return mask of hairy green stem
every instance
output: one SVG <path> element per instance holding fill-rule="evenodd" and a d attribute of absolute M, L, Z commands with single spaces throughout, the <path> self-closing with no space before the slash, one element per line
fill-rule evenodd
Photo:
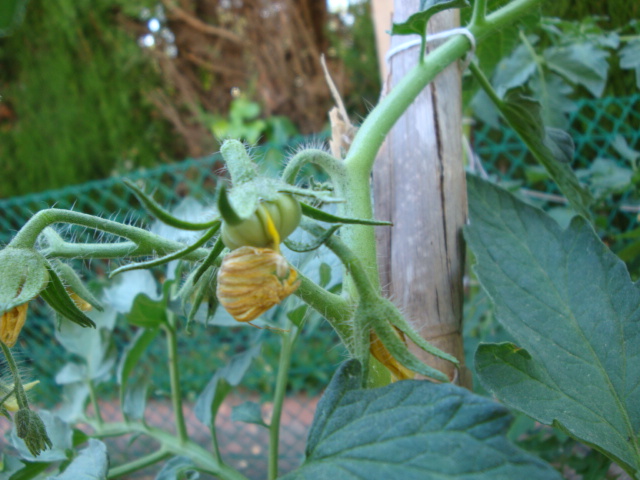
<path fill-rule="evenodd" d="M 215 419 L 211 421 L 210 430 L 212 446 L 212 451 L 218 463 L 222 464 L 223 462 L 221 453 L 217 436 L 217 433 L 215 425 Z"/>
<path fill-rule="evenodd" d="M 216 476 L 223 480 L 249 480 L 236 470 L 226 465 L 222 464 L 212 457 L 209 452 L 198 444 L 190 440 L 183 442 L 179 442 L 173 434 L 157 428 L 148 426 L 141 423 L 107 423 L 103 425 L 99 425 L 91 419 L 84 420 L 93 428 L 94 432 L 93 436 L 97 438 L 103 438 L 127 435 L 133 433 L 141 433 L 146 435 L 158 442 L 160 444 L 160 448 L 176 456 L 184 456 L 192 460 L 200 471 Z"/>
<path fill-rule="evenodd" d="M 171 456 L 171 453 L 161 448 L 157 451 L 132 461 L 109 469 L 107 477 L 109 479 L 114 479 L 137 471 L 159 462 Z"/>
<path fill-rule="evenodd" d="M 56 209 L 47 209 L 34 214 L 11 241 L 8 246 L 20 248 L 33 248 L 39 235 L 49 226 L 56 223 L 66 223 L 82 226 L 112 234 L 130 240 L 133 244 L 129 242 L 104 244 L 97 248 L 96 244 L 89 244 L 85 247 L 81 244 L 66 244 L 74 246 L 68 248 L 66 254 L 74 253 L 73 257 L 94 258 L 114 258 L 123 254 L 127 256 L 142 256 L 172 253 L 185 248 L 184 244 L 161 237 L 141 228 L 123 224 L 113 221 L 78 212 Z M 186 255 L 183 259 L 194 261 L 200 260 L 206 256 L 208 250 L 203 248 Z M 59 242 L 54 242 L 53 251 L 65 249 L 60 247 Z"/>
<path fill-rule="evenodd" d="M 168 322 L 161 327 L 165 330 L 167 342 L 168 364 L 170 379 L 171 397 L 179 443 L 184 443 L 188 441 L 188 435 L 184 415 L 182 401 L 182 394 L 180 384 L 180 380 L 178 360 L 177 341 L 175 326 L 175 314 L 169 311 L 167 312 Z"/>
<path fill-rule="evenodd" d="M 298 270 L 297 274 L 301 284 L 294 294 L 297 296 L 326 319 L 328 320 L 343 342 L 347 344 L 351 337 L 352 333 L 349 321 L 353 313 L 353 305 L 343 297 L 332 293 L 321 287 L 300 272 Z"/>
<path fill-rule="evenodd" d="M 14 380 L 14 392 L 19 409 L 27 409 L 29 408 L 27 396 L 23 387 L 18 368 L 14 358 L 10 349 L 1 339 L 0 341 L 0 346 L 1 348 Z"/>
<path fill-rule="evenodd" d="M 103 424 L 104 422 L 101 412 L 101 410 L 96 393 L 94 384 L 92 380 L 89 380 L 87 383 L 88 391 L 89 389 L 90 400 L 94 410 L 94 415 L 96 420 L 99 424 Z"/>
<path fill-rule="evenodd" d="M 278 473 L 279 443 L 280 425 L 281 417 L 286 391 L 288 381 L 292 350 L 299 332 L 298 326 L 291 324 L 290 331 L 283 332 L 282 337 L 282 346 L 280 354 L 273 405 L 273 409 L 271 421 L 269 427 L 269 435 L 270 439 L 269 448 L 268 473 L 268 480 L 276 480 Z"/>
<path fill-rule="evenodd" d="M 496 106 L 499 106 L 503 104 L 503 102 L 500 98 L 497 93 L 493 88 L 490 82 L 479 67 L 474 62 L 469 63 L 469 69 L 473 75 L 480 85 L 483 90 Z"/>
<path fill-rule="evenodd" d="M 376 156 L 385 138 L 395 123 L 424 88 L 443 70 L 453 62 L 466 54 L 472 46 L 464 35 L 453 37 L 429 54 L 424 61 L 415 66 L 397 85 L 369 114 L 357 132 L 344 163 L 348 175 L 349 194 L 344 215 L 360 218 L 371 218 L 372 206 L 369 184 L 369 179 Z M 370 227 L 347 225 L 341 231 L 342 238 L 349 247 L 356 252 L 368 270 L 370 280 L 377 286 L 377 266 L 374 229 Z M 468 27 L 476 41 L 515 21 L 542 0 L 516 0 Z M 347 289 L 352 293 L 354 288 L 347 282 Z"/>
<path fill-rule="evenodd" d="M 304 165 L 309 163 L 314 164 L 320 167 L 328 174 L 332 181 L 339 184 L 347 176 L 342 162 L 334 157 L 330 154 L 324 151 L 316 149 L 305 149 L 293 156 L 288 163 L 282 175 L 282 180 L 289 184 L 294 185 L 299 172 Z"/>

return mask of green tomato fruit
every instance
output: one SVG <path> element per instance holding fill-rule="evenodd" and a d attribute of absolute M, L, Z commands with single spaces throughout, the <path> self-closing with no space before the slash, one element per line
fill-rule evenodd
<path fill-rule="evenodd" d="M 232 250 L 244 246 L 263 248 L 268 247 L 273 248 L 278 247 L 267 227 L 266 216 L 270 217 L 279 236 L 278 243 L 288 237 L 299 225 L 301 218 L 301 208 L 299 203 L 292 195 L 281 193 L 276 200 L 261 202 L 257 211 L 237 225 L 229 225 L 223 222 L 221 235 L 224 245 Z"/>

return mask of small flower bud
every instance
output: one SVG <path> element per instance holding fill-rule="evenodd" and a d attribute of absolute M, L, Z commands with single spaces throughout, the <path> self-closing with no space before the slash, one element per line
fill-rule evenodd
<path fill-rule="evenodd" d="M 291 267 L 283 256 L 271 249 L 250 247 L 240 247 L 227 255 L 224 259 L 218 273 L 217 295 L 220 302 L 227 311 L 239 322 L 250 322 L 269 309 L 283 300 L 298 289 L 299 283 L 296 270 Z"/>
<path fill-rule="evenodd" d="M 27 408 L 24 408 L 15 413 L 14 420 L 17 436 L 23 439 L 30 453 L 34 456 L 38 456 L 42 451 L 52 447 L 52 443 L 47 434 L 44 423 L 36 413 Z"/>
<path fill-rule="evenodd" d="M 24 304 L 17 306 L 10 310 L 3 313 L 0 318 L 0 340 L 10 348 L 14 346 L 18 338 L 26 319 L 28 307 L 28 303 L 24 303 Z"/>

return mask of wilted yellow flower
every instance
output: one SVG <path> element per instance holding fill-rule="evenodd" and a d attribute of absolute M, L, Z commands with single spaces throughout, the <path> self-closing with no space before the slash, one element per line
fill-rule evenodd
<path fill-rule="evenodd" d="M 399 363 L 387 349 L 375 332 L 371 331 L 370 338 L 370 351 L 373 356 L 391 372 L 394 381 L 414 378 L 416 374 Z M 404 341 L 404 335 L 396 329 L 394 328 L 398 336 Z"/>
<path fill-rule="evenodd" d="M 79 309 L 84 312 L 92 311 L 93 306 L 88 302 L 82 298 L 76 293 L 72 289 L 67 288 L 65 289 L 70 297 L 78 308 Z"/>
<path fill-rule="evenodd" d="M 245 246 L 234 250 L 225 257 L 218 273 L 217 284 L 217 295 L 218 299 L 225 309 L 239 322 L 250 322 L 297 290 L 299 284 L 296 271 L 288 263 L 284 257 L 274 250 L 266 248 L 258 248 Z"/>
<path fill-rule="evenodd" d="M 9 347 L 13 347 L 17 341 L 19 335 L 25 322 L 27 314 L 28 303 L 24 303 L 2 314 L 0 321 L 0 340 Z"/>
<path fill-rule="evenodd" d="M 12 394 L 0 405 L 10 412 L 16 412 L 19 408 L 17 400 L 15 394 Z M 12 385 L 10 386 L 0 383 L 0 401 L 9 392 L 10 392 L 13 387 Z M 31 389 L 40 382 L 38 381 L 34 381 L 23 385 L 23 390 L 27 391 Z"/>

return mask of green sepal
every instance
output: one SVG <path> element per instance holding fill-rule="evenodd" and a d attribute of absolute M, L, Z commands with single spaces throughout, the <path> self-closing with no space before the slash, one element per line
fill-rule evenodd
<path fill-rule="evenodd" d="M 46 259 L 37 250 L 23 248 L 7 247 L 0 251 L 0 314 L 28 302 L 40 294 L 47 284 L 49 277 Z"/>
<path fill-rule="evenodd" d="M 383 298 L 383 301 L 389 303 L 390 307 L 399 314 L 389 314 L 388 319 L 390 323 L 401 331 L 413 342 L 424 351 L 429 353 L 437 357 L 448 361 L 456 365 L 459 365 L 459 360 L 454 356 L 443 351 L 432 345 L 421 336 L 415 330 L 397 310 L 397 308 L 387 300 Z"/>
<path fill-rule="evenodd" d="M 44 290 L 40 294 L 42 297 L 57 313 L 71 321 L 83 327 L 91 327 L 95 328 L 95 323 L 80 310 L 67 292 L 64 285 L 56 272 L 51 266 L 47 265 L 49 276 L 49 282 Z"/>
<path fill-rule="evenodd" d="M 116 275 L 127 271 L 139 269 L 147 269 L 163 265 L 171 261 L 179 259 L 203 246 L 208 241 L 220 230 L 221 220 L 216 220 L 208 231 L 193 244 L 180 250 L 159 258 L 144 262 L 138 262 L 125 265 L 116 269 L 109 274 L 109 278 L 112 278 Z"/>
<path fill-rule="evenodd" d="M 123 183 L 131 190 L 144 207 L 151 215 L 167 225 L 183 230 L 192 231 L 198 231 L 207 229 L 213 227 L 218 219 L 213 220 L 209 222 L 200 223 L 196 222 L 190 222 L 179 219 L 172 215 L 159 205 L 152 197 L 148 195 L 132 181 L 128 179 L 123 179 Z"/>
<path fill-rule="evenodd" d="M 255 164 L 247 152 L 244 145 L 237 140 L 228 139 L 224 141 L 220 151 L 230 175 L 234 186 L 253 181 L 258 176 Z"/>
<path fill-rule="evenodd" d="M 41 418 L 34 412 L 27 408 L 23 408 L 14 414 L 14 422 L 18 438 L 23 439 L 29 451 L 34 457 L 39 455 L 43 451 L 53 446 L 52 442 L 47 434 L 45 426 Z"/>
<path fill-rule="evenodd" d="M 303 215 L 321 221 L 331 223 L 333 223 L 367 225 L 378 226 L 393 226 L 392 222 L 373 220 L 353 218 L 337 216 L 311 206 L 305 203 L 301 202 L 300 203 Z"/>
<path fill-rule="evenodd" d="M 219 189 L 218 198 L 217 205 L 218 203 L 218 209 L 223 220 L 229 225 L 234 226 L 240 224 L 244 219 L 238 215 L 231 204 L 231 203 L 227 194 L 227 190 L 226 185 L 223 184 Z"/>
<path fill-rule="evenodd" d="M 328 191 L 316 191 L 308 189 L 293 186 L 284 184 L 278 188 L 278 192 L 283 193 L 288 193 L 299 196 L 308 197 L 312 198 L 319 201 L 323 203 L 343 203 L 346 201 L 344 199 L 335 197 Z"/>
<path fill-rule="evenodd" d="M 59 275 L 64 285 L 71 289 L 76 295 L 87 302 L 94 308 L 99 311 L 104 311 L 104 308 L 98 300 L 87 288 L 73 268 L 69 265 L 57 260 L 55 263 L 55 268 Z"/>
<path fill-rule="evenodd" d="M 291 250 L 297 252 L 306 252 L 314 250 L 318 248 L 323 244 L 343 225 L 338 224 L 332 226 L 325 230 L 324 229 L 322 234 L 317 236 L 311 241 L 307 243 L 294 241 L 289 239 L 285 239 L 283 243 Z"/>
<path fill-rule="evenodd" d="M 397 361 L 405 367 L 417 373 L 442 382 L 450 382 L 450 378 L 442 372 L 424 363 L 409 351 L 408 347 L 396 333 L 391 325 L 385 321 L 375 321 L 372 325 L 375 332 L 385 347 Z"/>
<path fill-rule="evenodd" d="M 196 283 L 208 268 L 214 266 L 214 265 L 218 258 L 225 248 L 224 244 L 219 236 L 210 253 L 205 259 L 198 267 L 193 277 L 194 281 Z"/>
<path fill-rule="evenodd" d="M 191 273 L 178 293 L 181 298 L 182 309 L 186 312 L 188 308 L 186 330 L 188 331 L 191 323 L 194 319 L 197 312 L 204 301 L 207 301 L 207 319 L 211 318 L 217 309 L 218 303 L 216 294 L 217 282 L 217 267 L 209 267 L 195 280 L 198 270 L 195 270 Z"/>

